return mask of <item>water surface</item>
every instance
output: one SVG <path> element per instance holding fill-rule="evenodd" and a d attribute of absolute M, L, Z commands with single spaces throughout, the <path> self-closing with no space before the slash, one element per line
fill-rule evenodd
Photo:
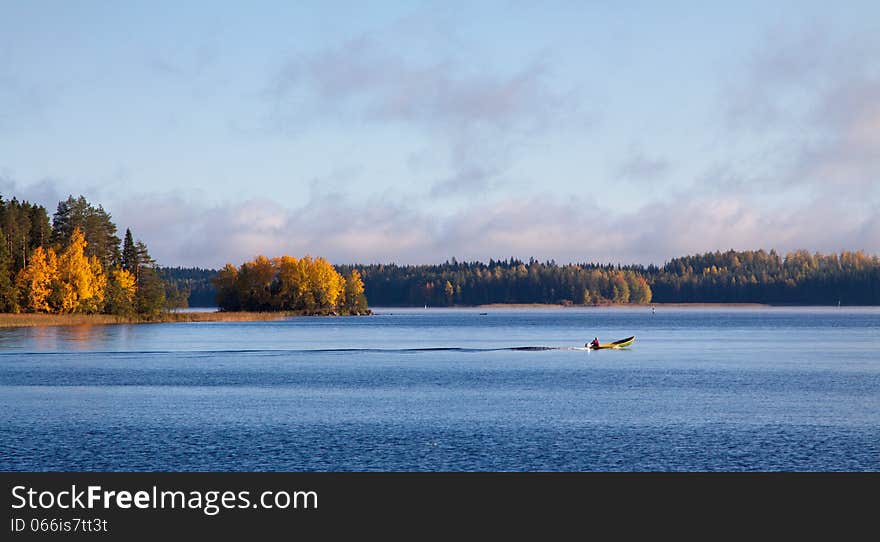
<path fill-rule="evenodd" d="M 297 318 L 281 321 L 19 328 L 0 329 L 0 470 L 224 470 L 539 471 L 880 470 L 880 309 L 797 308 L 659 308 L 653 315 L 649 309 L 377 309 L 375 316 L 354 318 Z M 597 335 L 604 342 L 636 334 L 634 347 L 617 351 L 584 351 L 583 344 Z"/>

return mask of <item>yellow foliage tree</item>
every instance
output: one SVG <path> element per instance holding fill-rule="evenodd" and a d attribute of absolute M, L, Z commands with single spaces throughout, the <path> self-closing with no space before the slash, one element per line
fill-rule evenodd
<path fill-rule="evenodd" d="M 345 280 L 325 258 L 318 257 L 312 263 L 312 268 L 313 286 L 316 300 L 319 306 L 329 308 L 336 307 L 338 303 L 343 296 L 345 287 Z"/>
<path fill-rule="evenodd" d="M 297 306 L 301 296 L 300 285 L 301 280 L 299 264 L 298 260 L 294 257 L 285 255 L 272 260 L 277 273 L 278 289 L 276 294 L 279 306 L 284 307 L 290 307 Z"/>
<path fill-rule="evenodd" d="M 267 310 L 273 307 L 271 289 L 275 274 L 275 270 L 271 262 L 267 257 L 260 255 L 252 261 L 244 264 L 239 271 L 238 284 L 242 295 L 249 300 L 245 308 L 252 310 Z"/>
<path fill-rule="evenodd" d="M 92 274 L 92 287 L 93 295 L 85 300 L 85 307 L 86 312 L 98 312 L 102 310 L 107 286 L 107 278 L 100 260 L 95 256 L 89 257 L 89 264 Z"/>
<path fill-rule="evenodd" d="M 313 259 L 307 255 L 300 259 L 285 255 L 270 260 L 261 255 L 237 269 L 231 264 L 226 265 L 213 281 L 218 291 L 217 300 L 221 310 L 317 310 L 328 311 L 349 306 L 349 299 L 359 309 L 366 309 L 366 300 L 363 295 L 363 283 L 357 273 L 351 287 L 347 289 L 347 281 L 328 261 L 321 257 Z"/>
<path fill-rule="evenodd" d="M 366 309 L 366 299 L 364 296 L 364 284 L 360 274 L 357 269 L 353 269 L 345 280 L 344 299 L 344 307 L 350 311 L 358 311 Z M 446 293 L 450 299 L 454 293 L 454 289 L 451 293 Z M 447 285 L 452 288 L 451 284 L 447 280 Z"/>
<path fill-rule="evenodd" d="M 297 277 L 299 281 L 298 288 L 301 307 L 310 310 L 316 308 L 317 302 L 314 292 L 315 277 L 313 261 L 309 255 L 307 255 L 298 261 L 296 265 Z"/>
<path fill-rule="evenodd" d="M 57 258 L 52 248 L 37 247 L 32 253 L 27 267 L 21 269 L 16 279 L 16 285 L 22 293 L 25 301 L 25 306 L 28 310 L 36 312 L 49 312 L 51 308 L 48 301 L 51 294 L 53 282 L 58 279 L 58 267 Z"/>
<path fill-rule="evenodd" d="M 137 291 L 137 282 L 134 274 L 127 270 L 122 268 L 114 268 L 107 279 L 107 284 L 105 290 L 105 311 L 114 314 L 124 315 L 134 312 L 135 308 L 135 298 Z"/>
<path fill-rule="evenodd" d="M 118 268 L 112 271 L 114 279 L 124 294 L 128 301 L 133 301 L 136 293 L 137 287 L 135 276 L 130 272 L 122 268 Z"/>
<path fill-rule="evenodd" d="M 87 243 L 83 234 L 79 228 L 75 228 L 71 236 L 70 243 L 58 259 L 58 273 L 61 291 L 59 311 L 64 313 L 75 312 L 97 312 L 103 304 L 106 285 L 106 279 L 100 262 L 95 257 L 87 258 L 84 252 Z"/>

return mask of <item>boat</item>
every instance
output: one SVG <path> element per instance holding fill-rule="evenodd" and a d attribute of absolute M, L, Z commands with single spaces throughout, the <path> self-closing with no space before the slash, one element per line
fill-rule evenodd
<path fill-rule="evenodd" d="M 634 342 L 636 336 L 632 336 L 627 338 L 616 341 L 609 343 L 602 343 L 597 347 L 593 346 L 589 343 L 586 345 L 588 349 L 616 349 L 628 347 Z"/>

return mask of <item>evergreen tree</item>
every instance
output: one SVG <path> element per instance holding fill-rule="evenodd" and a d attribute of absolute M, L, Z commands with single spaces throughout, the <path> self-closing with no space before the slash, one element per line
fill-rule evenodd
<path fill-rule="evenodd" d="M 15 198 L 6 202 L 0 195 L 0 228 L 4 233 L 7 250 L 12 259 L 12 272 L 16 273 L 27 265 L 30 253 L 39 246 L 47 247 L 48 243 L 48 216 L 45 209 L 41 206 L 27 202 L 20 202 Z"/>
<path fill-rule="evenodd" d="M 137 289 L 135 300 L 136 311 L 140 314 L 147 317 L 154 317 L 161 313 L 166 307 L 166 300 L 165 287 L 157 271 L 151 267 L 142 267 L 137 285 Z"/>
<path fill-rule="evenodd" d="M 18 312 L 19 308 L 18 303 L 18 291 L 13 280 L 13 258 L 9 251 L 4 233 L 0 228 L 0 312 Z"/>
<path fill-rule="evenodd" d="M 101 206 L 93 207 L 83 195 L 76 198 L 69 196 L 67 200 L 59 202 L 52 224 L 52 240 L 56 245 L 65 246 L 69 243 L 74 230 L 78 228 L 84 233 L 88 246 L 86 256 L 96 256 L 105 268 L 109 268 L 120 261 L 119 247 L 120 241 L 116 234 L 116 227 L 108 213 Z"/>
<path fill-rule="evenodd" d="M 121 256 L 121 268 L 133 274 L 137 279 L 138 273 L 138 269 L 140 265 L 137 249 L 133 240 L 133 237 L 130 229 L 126 227 Z"/>

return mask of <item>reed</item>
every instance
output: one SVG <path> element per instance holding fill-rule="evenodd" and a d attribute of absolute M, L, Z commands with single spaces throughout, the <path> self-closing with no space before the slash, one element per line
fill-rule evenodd
<path fill-rule="evenodd" d="M 100 325 L 154 323 L 181 322 L 222 322 L 275 320 L 300 315 L 300 313 L 286 312 L 165 312 L 153 317 L 108 315 L 101 314 L 20 314 L 0 313 L 0 327 L 66 326 L 79 325 Z"/>

